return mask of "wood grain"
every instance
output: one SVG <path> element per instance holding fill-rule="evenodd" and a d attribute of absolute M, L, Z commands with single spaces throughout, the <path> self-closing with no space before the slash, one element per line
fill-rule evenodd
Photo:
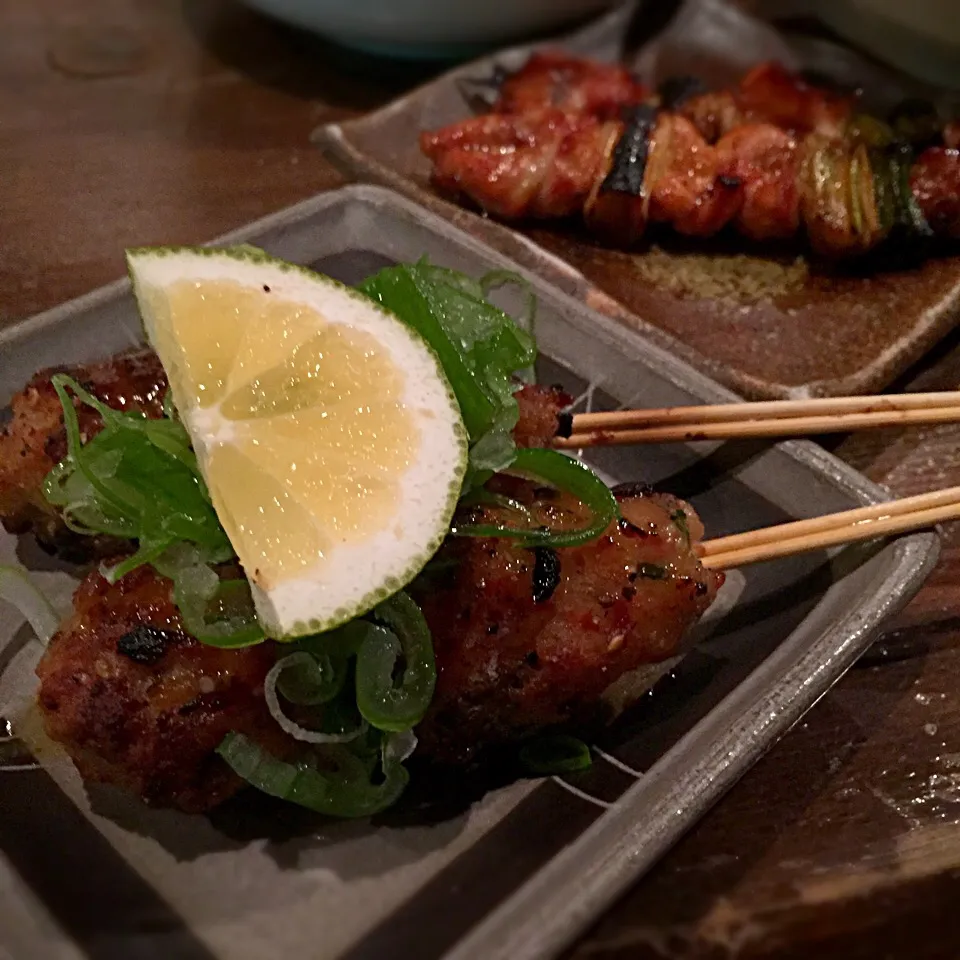
<path fill-rule="evenodd" d="M 341 182 L 308 141 L 314 125 L 375 107 L 395 96 L 411 79 L 368 69 L 362 58 L 344 56 L 223 0 L 5 0 L 0 5 L 0 282 L 0 324 L 43 309 L 120 276 L 124 246 L 151 243 L 199 242 Z M 139 45 L 142 51 L 119 72 L 98 77 L 70 72 L 79 55 L 62 52 L 84 35 L 88 51 L 108 29 Z"/>
<path fill-rule="evenodd" d="M 340 182 L 307 140 L 317 122 L 362 112 L 401 94 L 418 76 L 372 69 L 356 57 L 344 58 L 222 0 L 0 0 L 0 324 L 46 308 L 120 275 L 124 245 L 203 240 Z M 960 537 L 955 526 L 946 531 L 943 561 L 923 591 L 864 659 L 669 855 L 568 954 L 577 960 L 657 957 L 834 958 L 954 958 L 960 941 L 960 563 Z M 909 494 L 960 482 L 960 426 L 874 433 L 826 441 L 840 455 L 898 493 Z M 957 334 L 903 380 L 901 387 L 917 390 L 955 389 L 960 383 L 960 340 Z"/>

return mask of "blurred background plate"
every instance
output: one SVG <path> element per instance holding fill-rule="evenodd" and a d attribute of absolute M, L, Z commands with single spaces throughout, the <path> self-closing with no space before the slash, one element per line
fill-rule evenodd
<path fill-rule="evenodd" d="M 900 259 L 872 272 L 847 263 L 835 268 L 808 256 L 802 244 L 750 246 L 738 239 L 694 242 L 672 237 L 625 252 L 595 242 L 579 225 L 525 224 L 510 228 L 437 196 L 429 182 L 430 165 L 419 151 L 418 133 L 471 116 L 471 93 L 500 71 L 520 67 L 538 45 L 513 48 L 454 69 L 395 102 L 361 118 L 320 128 L 314 137 L 330 159 L 353 178 L 376 181 L 403 192 L 541 274 L 588 305 L 618 319 L 746 397 L 775 398 L 871 393 L 891 384 L 955 326 L 960 312 L 960 259 L 955 250 L 920 262 Z M 810 22 L 791 16 L 774 22 L 748 15 L 737 4 L 720 0 L 694 0 L 684 3 L 638 0 L 551 44 L 601 61 L 627 61 L 648 82 L 690 72 L 719 84 L 733 81 L 752 65 L 770 58 L 829 77 L 842 85 L 862 84 L 868 108 L 884 110 L 907 96 L 943 100 L 945 93 L 862 54 Z"/>

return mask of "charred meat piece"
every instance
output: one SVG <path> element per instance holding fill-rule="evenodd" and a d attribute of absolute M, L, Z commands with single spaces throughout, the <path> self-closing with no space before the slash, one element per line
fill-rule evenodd
<path fill-rule="evenodd" d="M 695 127 L 681 115 L 661 114 L 653 131 L 644 192 L 649 199 L 649 217 L 652 222 L 669 224 L 679 233 L 689 236 L 712 236 L 736 216 L 741 206 L 743 181 L 725 169 L 723 154 L 707 145 Z"/>
<path fill-rule="evenodd" d="M 691 545 L 703 533 L 692 509 L 672 497 L 627 490 L 619 495 L 624 518 L 597 540 L 578 548 L 528 550 L 507 539 L 449 539 L 438 559 L 453 561 L 452 569 L 441 563 L 412 586 L 433 631 L 438 669 L 437 699 L 419 730 L 424 753 L 444 762 L 468 761 L 480 749 L 544 728 L 597 715 L 602 691 L 636 665 L 661 660 L 675 653 L 684 630 L 708 607 L 723 577 L 701 567 Z M 297 748 L 271 717 L 263 696 L 264 678 L 278 655 L 274 644 L 228 651 L 201 644 L 186 633 L 170 596 L 171 583 L 144 566 L 112 585 L 95 572 L 75 592 L 74 611 L 54 637 L 38 666 L 40 707 L 48 735 L 65 747 L 85 779 L 123 786 L 150 803 L 195 812 L 212 808 L 244 786 L 214 752 L 229 731 L 243 733 L 281 757 Z M 557 431 L 560 413 L 570 399 L 561 389 L 526 386 L 518 391 L 520 417 L 514 433 L 521 446 L 545 445 Z M 540 522 L 559 527 L 583 524 L 585 508 L 567 495 L 514 478 L 495 479 L 499 491 L 525 503 Z M 119 357 L 95 370 L 150 367 L 151 357 Z M 50 415 L 41 425 L 62 443 L 61 419 Z M 100 384 L 101 395 L 114 406 L 130 401 Z M 86 369 L 75 373 L 90 386 L 98 384 Z M 483 507 L 490 520 L 501 508 Z M 47 465 L 32 480 L 38 486 Z"/>
<path fill-rule="evenodd" d="M 871 251 L 892 236 L 911 244 L 917 238 L 957 239 L 960 205 L 957 121 L 944 124 L 930 103 L 909 105 L 885 122 L 858 111 L 858 97 L 817 86 L 772 61 L 759 64 L 731 88 L 710 91 L 686 77 L 665 81 L 651 97 L 631 87 L 630 75 L 620 68 L 554 53 L 533 56 L 523 69 L 504 80 L 495 112 L 421 134 L 421 150 L 431 160 L 433 182 L 440 191 L 469 199 L 486 212 L 506 220 L 555 219 L 581 215 L 590 232 L 626 247 L 644 238 L 650 224 L 663 223 L 683 236 L 708 237 L 730 227 L 754 241 L 791 238 L 804 230 L 813 249 L 829 258 L 855 257 Z M 914 163 L 915 151 L 929 147 Z"/>
<path fill-rule="evenodd" d="M 152 418 L 161 417 L 167 379 L 156 355 L 148 350 L 116 355 L 102 362 L 40 371 L 11 402 L 11 418 L 0 434 L 0 521 L 8 532 L 18 534 L 33 532 L 41 546 L 78 560 L 117 551 L 120 545 L 113 538 L 78 536 L 68 529 L 57 512 L 43 497 L 41 486 L 48 472 L 66 455 L 67 447 L 61 404 L 50 380 L 55 373 L 66 372 L 106 404 L 118 410 L 137 410 Z M 85 438 L 93 437 L 101 428 L 100 417 L 87 406 L 76 403 L 81 431 Z"/>
<path fill-rule="evenodd" d="M 417 731 L 423 753 L 444 762 L 466 762 L 484 747 L 508 742 L 550 726 L 596 720 L 603 692 L 625 672 L 675 655 L 684 632 L 708 608 L 723 580 L 723 574 L 703 568 L 693 549 L 703 530 L 692 507 L 670 496 L 630 490 L 618 493 L 623 519 L 598 540 L 579 547 L 558 549 L 548 558 L 505 539 L 449 539 L 438 556 L 452 562 L 416 582 L 412 588 L 433 632 L 438 678 L 433 705 Z M 554 527 L 583 525 L 584 507 L 569 497 L 522 481 L 499 478 L 500 490 L 528 505 L 538 519 Z M 498 508 L 483 508 L 487 519 L 505 520 Z"/>
<path fill-rule="evenodd" d="M 734 223 L 741 234 L 757 241 L 788 238 L 796 235 L 800 227 L 800 212 L 798 178 L 799 164 L 796 139 L 789 134 L 769 124 L 747 124 L 731 130 L 716 145 L 719 166 L 727 178 L 737 181 L 740 191 L 740 202 Z"/>
<path fill-rule="evenodd" d="M 935 234 L 960 241 L 960 152 L 958 148 L 931 147 L 920 155 L 910 171 L 910 188 L 921 212 Z"/>
<path fill-rule="evenodd" d="M 519 419 L 513 431 L 514 439 L 519 447 L 545 447 L 558 433 L 561 412 L 572 402 L 572 397 L 559 387 L 550 387 L 528 384 L 522 387 L 516 394 L 519 410 Z"/>
<path fill-rule="evenodd" d="M 444 192 L 468 196 L 486 211 L 504 219 L 565 217 L 579 212 L 590 189 L 606 167 L 608 156 L 618 139 L 622 125 L 612 122 L 604 123 L 591 116 L 582 116 L 551 109 L 516 115 L 493 114 L 472 118 L 437 131 L 420 134 L 421 149 L 433 164 L 433 182 Z"/>
<path fill-rule="evenodd" d="M 0 521 L 8 532 L 15 534 L 33 533 L 44 548 L 69 560 L 80 562 L 124 551 L 125 545 L 113 538 L 76 535 L 67 528 L 58 512 L 44 498 L 41 487 L 46 475 L 66 454 L 66 439 L 60 402 L 51 383 L 51 376 L 61 370 L 48 370 L 39 372 L 11 402 L 12 417 L 0 435 Z M 110 407 L 121 410 L 138 410 L 150 417 L 160 417 L 167 386 L 166 376 L 155 353 L 147 351 L 119 354 L 104 361 L 63 369 Z M 520 420 L 514 432 L 521 446 L 543 446 L 555 435 L 560 411 L 571 399 L 560 390 L 526 385 L 518 393 Z M 82 435 L 89 439 L 100 430 L 100 417 L 88 407 L 77 404 Z"/>
<path fill-rule="evenodd" d="M 735 94 L 739 105 L 747 119 L 769 123 L 798 134 L 813 132 L 832 137 L 842 136 L 846 122 L 852 113 L 856 101 L 855 97 L 841 94 L 810 84 L 778 63 L 770 61 L 759 64 L 742 79 Z"/>
<path fill-rule="evenodd" d="M 707 144 L 691 122 L 678 114 L 662 112 L 651 115 L 639 111 L 628 123 L 614 151 L 609 173 L 585 205 L 585 221 L 598 234 L 619 243 L 629 244 L 641 239 L 649 223 L 666 223 L 679 233 L 690 236 L 710 236 L 717 232 L 735 216 L 741 205 L 742 183 L 737 177 L 728 176 L 721 163 L 725 158 Z"/>
<path fill-rule="evenodd" d="M 242 732 L 279 754 L 286 748 L 286 738 L 269 713 L 263 698 L 263 681 L 276 656 L 273 643 L 240 650 L 225 650 L 202 644 L 185 633 L 170 597 L 171 583 L 144 566 L 111 586 L 97 573 L 91 573 L 75 592 L 73 613 L 52 640 L 37 668 L 40 684 L 38 700 L 48 736 L 64 746 L 85 780 L 115 784 L 135 793 L 148 803 L 195 812 L 211 809 L 245 785 L 214 752 L 228 731 Z"/>
<path fill-rule="evenodd" d="M 731 91 L 709 91 L 691 98 L 677 107 L 677 112 L 691 121 L 708 143 L 716 143 L 725 133 L 748 121 L 735 96 Z"/>
<path fill-rule="evenodd" d="M 553 107 L 568 113 L 589 114 L 603 119 L 616 117 L 623 106 L 641 102 L 647 95 L 647 89 L 622 65 L 606 64 L 571 56 L 561 51 L 552 50 L 534 53 L 523 67 L 503 80 L 493 111 L 501 113 L 525 113 Z"/>
<path fill-rule="evenodd" d="M 832 138 L 843 137 L 857 101 L 855 97 L 843 95 L 810 84 L 777 62 L 763 62 L 750 71 L 737 86 L 725 90 L 707 91 L 688 98 L 676 105 L 675 109 L 691 120 L 709 143 L 713 143 L 736 127 L 746 123 L 763 123 L 775 126 L 787 133 L 800 136 L 814 132 Z"/>

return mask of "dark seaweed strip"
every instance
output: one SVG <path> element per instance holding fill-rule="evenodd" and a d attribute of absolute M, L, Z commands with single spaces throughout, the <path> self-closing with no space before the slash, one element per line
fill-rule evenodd
<path fill-rule="evenodd" d="M 641 196 L 649 153 L 650 139 L 656 119 L 657 111 L 654 107 L 644 104 L 631 109 L 625 120 L 625 126 L 614 150 L 611 169 L 599 188 L 601 193 L 612 192 L 623 193 L 635 196 Z"/>

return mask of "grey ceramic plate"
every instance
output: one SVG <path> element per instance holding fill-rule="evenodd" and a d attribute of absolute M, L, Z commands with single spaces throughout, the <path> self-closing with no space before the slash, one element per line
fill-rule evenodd
<path fill-rule="evenodd" d="M 813 554 L 749 568 L 729 580 L 690 652 L 597 742 L 594 767 L 563 779 L 490 784 L 419 780 L 401 806 L 375 822 L 321 822 L 251 794 L 204 818 L 152 810 L 109 788 L 84 788 L 70 765 L 38 737 L 36 716 L 21 705 L 30 698 L 35 645 L 10 608 L 0 608 L 0 708 L 15 719 L 0 777 L 0 954 L 16 958 L 215 958 L 242 960 L 278 956 L 380 960 L 384 957 L 501 960 L 551 956 L 686 830 L 723 791 L 837 679 L 867 645 L 879 624 L 916 590 L 938 554 L 934 534 L 916 534 L 877 548 Z M 656 482 L 692 500 L 713 536 L 883 499 L 884 492 L 812 444 L 730 444 L 606 450 L 596 465 L 613 479 Z M 429 256 L 441 264 L 476 273 L 511 263 L 442 220 L 379 188 L 361 187 L 321 196 L 231 235 L 352 282 L 390 261 Z M 635 334 L 531 277 L 540 304 L 538 327 L 544 379 L 562 382 L 576 395 L 592 384 L 594 405 L 698 403 L 730 399 L 727 392 Z M 125 281 L 1 332 L 0 396 L 7 398 L 41 365 L 100 357 L 139 340 L 138 322 Z M 0 538 L 0 563 L 20 556 L 44 590 L 67 601 L 73 581 L 30 546 Z"/>
<path fill-rule="evenodd" d="M 419 151 L 418 134 L 467 117 L 472 111 L 467 99 L 484 90 L 475 83 L 524 64 L 532 46 L 502 52 L 452 71 L 371 115 L 318 129 L 315 139 L 331 159 L 353 177 L 378 182 L 403 192 L 550 280 L 581 301 L 620 320 L 746 397 L 783 397 L 871 392 L 887 386 L 955 325 L 960 314 L 960 255 L 945 256 L 883 270 L 834 269 L 802 255 L 804 247 L 751 248 L 736 240 L 694 243 L 663 237 L 656 246 L 629 251 L 612 250 L 592 241 L 578 225 L 522 225 L 515 231 L 437 196 L 429 184 L 429 164 Z M 823 38 L 783 33 L 747 16 L 729 0 L 691 0 L 662 33 L 663 12 L 679 5 L 649 1 L 631 3 L 586 29 L 555 43 L 579 55 L 631 62 L 650 83 L 678 73 L 694 73 L 720 85 L 735 80 L 752 64 L 770 58 L 831 75 L 843 84 L 863 84 L 871 107 L 884 110 L 904 95 L 938 96 Z"/>

